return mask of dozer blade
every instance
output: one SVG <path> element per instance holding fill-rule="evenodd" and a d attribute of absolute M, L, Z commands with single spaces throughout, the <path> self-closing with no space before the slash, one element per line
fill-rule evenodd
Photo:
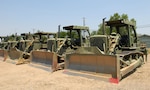
<path fill-rule="evenodd" d="M 15 48 L 11 48 L 8 52 L 8 55 L 11 60 L 19 59 L 22 54 L 23 53 L 19 50 Z"/>
<path fill-rule="evenodd" d="M 81 76 L 85 76 L 89 78 L 97 77 L 98 79 L 111 82 L 115 82 L 118 83 L 120 79 L 120 64 L 119 66 L 120 61 L 117 58 L 117 56 L 113 56 L 100 54 L 70 54 L 66 55 L 65 67 L 65 71 L 64 73 L 68 74 Z"/>
<path fill-rule="evenodd" d="M 8 55 L 6 50 L 0 50 L 0 60 L 6 61 L 4 60 L 6 60 Z"/>
<path fill-rule="evenodd" d="M 34 63 L 42 65 L 51 67 L 51 70 L 52 72 L 57 70 L 57 62 L 58 64 L 57 59 L 57 55 L 56 54 L 52 52 L 42 51 L 32 51 L 31 54 L 31 63 Z"/>

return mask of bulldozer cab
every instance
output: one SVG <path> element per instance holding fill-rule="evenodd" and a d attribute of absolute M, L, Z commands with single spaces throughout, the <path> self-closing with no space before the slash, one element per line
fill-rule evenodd
<path fill-rule="evenodd" d="M 21 35 L 16 38 L 17 43 L 18 42 L 16 46 L 15 46 L 18 50 L 23 51 L 26 49 L 26 46 L 27 48 L 32 41 L 33 39 L 33 34 L 27 33 L 21 33 Z"/>
<path fill-rule="evenodd" d="M 33 34 L 27 33 L 22 33 L 21 35 L 21 39 L 24 40 L 32 40 L 33 38 Z"/>
<path fill-rule="evenodd" d="M 17 44 L 18 43 L 17 40 L 19 36 L 17 36 L 17 33 L 16 35 L 12 35 L 7 37 L 7 42 L 6 40 L 7 44 L 5 48 L 6 50 L 10 50 L 10 49 L 15 47 Z"/>
<path fill-rule="evenodd" d="M 123 20 L 110 21 L 106 21 L 105 23 L 106 27 L 110 28 L 108 30 L 110 31 L 107 31 L 109 35 L 113 35 L 118 34 L 120 35 L 119 45 L 123 48 L 123 47 L 126 48 L 137 47 L 137 36 L 135 28 L 135 24 L 132 22 L 126 21 L 122 19 Z"/>
<path fill-rule="evenodd" d="M 34 39 L 36 40 L 40 40 L 42 42 L 47 42 L 48 37 L 49 38 L 53 38 L 56 37 L 56 33 L 43 32 L 38 32 L 34 34 Z"/>
<path fill-rule="evenodd" d="M 66 26 L 62 28 L 65 30 L 67 30 L 68 34 L 68 38 L 72 39 L 71 40 L 71 45 L 79 47 L 86 46 L 88 46 L 88 40 L 90 36 L 89 28 L 85 26 L 77 26 L 71 25 L 73 26 Z"/>
<path fill-rule="evenodd" d="M 40 49 L 47 50 L 48 48 L 47 49 L 48 45 L 47 47 L 48 41 L 48 39 L 52 38 L 56 38 L 57 36 L 57 34 L 56 33 L 42 32 L 38 32 L 34 34 L 34 41 L 35 39 L 33 47 L 34 46 L 33 50 L 34 49 L 35 50 Z"/>

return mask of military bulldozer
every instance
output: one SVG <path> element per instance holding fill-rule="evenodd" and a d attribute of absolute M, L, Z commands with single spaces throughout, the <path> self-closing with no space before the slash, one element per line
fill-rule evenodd
<path fill-rule="evenodd" d="M 96 78 L 111 82 L 117 83 L 128 74 L 133 71 L 138 67 L 142 65 L 144 61 L 143 54 L 140 49 L 136 32 L 134 23 L 124 20 L 117 20 L 113 21 L 104 21 L 103 23 L 105 27 L 104 34 L 105 35 L 95 35 L 90 37 L 89 40 L 90 47 L 82 47 L 77 49 L 74 53 L 68 54 L 66 55 L 65 64 L 65 73 L 73 75 L 77 75 Z M 107 31 L 107 35 L 106 33 Z"/>
<path fill-rule="evenodd" d="M 1 60 L 5 60 L 6 59 L 7 51 L 6 51 L 8 44 L 8 36 L 1 36 L 0 39 L 0 58 Z"/>
<path fill-rule="evenodd" d="M 48 65 L 49 67 L 52 63 L 52 60 L 56 60 L 54 59 L 55 57 L 55 53 L 54 53 L 56 50 L 56 41 L 55 43 L 57 36 L 57 34 L 56 33 L 44 32 L 38 32 L 34 34 L 35 38 L 35 39 L 32 46 L 33 50 L 32 48 L 31 54 L 30 57 L 31 55 L 30 60 L 31 64 L 35 63 L 37 64 L 41 64 L 46 66 Z"/>
<path fill-rule="evenodd" d="M 20 37 L 20 39 L 16 39 L 16 36 L 15 39 L 13 41 L 8 40 L 7 45 L 6 43 L 7 49 L 8 50 L 1 50 L 1 55 L 4 59 L 4 61 L 9 59 L 11 60 L 15 60 L 16 64 L 18 65 L 22 64 L 29 63 L 31 59 L 33 57 L 37 50 L 40 51 L 53 51 L 55 50 L 52 50 L 56 48 L 53 48 L 53 44 L 46 44 L 50 42 L 47 42 L 49 38 L 50 39 L 55 40 L 54 36 L 55 37 L 56 37 L 56 33 L 42 32 L 38 32 L 33 34 L 27 33 L 22 33 Z M 30 56 L 31 51 L 33 56 L 31 57 Z M 3 47 L 4 42 L 2 42 L 3 44 L 2 43 Z M 37 56 L 40 54 L 36 54 Z"/>
<path fill-rule="evenodd" d="M 2 37 L 1 38 L 1 46 L 0 44 L 1 48 L 0 52 L 2 59 L 3 57 L 4 62 L 5 61 L 10 53 L 11 50 L 14 50 L 11 48 L 15 48 L 16 44 L 17 46 L 18 41 L 16 40 L 18 40 L 18 36 L 16 35 L 10 35 L 12 36 Z M 14 53 L 12 54 L 16 54 L 18 53 Z"/>
<path fill-rule="evenodd" d="M 87 46 L 89 41 L 87 41 L 88 39 L 86 38 L 89 38 L 90 32 L 89 33 L 89 28 L 84 26 L 80 26 L 70 25 L 72 26 L 67 26 L 63 27 L 63 30 L 65 30 L 67 34 L 68 35 L 64 38 L 57 37 L 53 38 L 49 38 L 45 44 L 47 48 L 45 49 L 47 50 L 41 50 L 43 49 L 37 50 L 33 50 L 31 54 L 31 62 L 38 63 L 38 64 L 47 65 L 51 67 L 51 70 L 52 72 L 57 70 L 62 69 L 64 68 L 65 56 L 65 54 L 69 53 L 73 53 L 76 49 L 83 46 Z M 35 44 L 34 46 L 36 46 Z"/>
<path fill-rule="evenodd" d="M 47 51 L 52 49 L 50 45 L 49 47 L 47 44 L 48 43 L 47 41 L 48 39 L 56 37 L 56 33 L 44 32 L 36 32 L 38 33 L 34 33 L 31 38 L 30 40 L 25 40 L 25 44 L 24 42 L 19 43 L 19 47 L 20 46 L 24 45 L 24 47 L 21 47 L 22 54 L 21 54 L 19 59 L 17 63 L 17 65 L 23 64 L 27 62 L 27 63 L 31 62 L 31 58 L 35 57 L 34 56 L 34 54 L 38 56 L 39 55 L 41 54 L 35 54 L 37 50 L 38 51 Z M 34 61 L 33 59 L 32 61 Z"/>
<path fill-rule="evenodd" d="M 11 47 L 8 52 L 8 57 L 12 60 L 20 59 L 20 57 L 22 57 L 26 59 L 29 58 L 29 55 L 23 56 L 26 49 L 28 50 L 31 45 L 32 45 L 33 39 L 33 35 L 29 33 L 23 33 L 19 36 L 17 36 L 17 38 L 14 42 L 16 43 L 12 46 Z M 32 50 L 28 51 L 29 52 Z M 13 43 L 12 41 L 11 43 Z"/>

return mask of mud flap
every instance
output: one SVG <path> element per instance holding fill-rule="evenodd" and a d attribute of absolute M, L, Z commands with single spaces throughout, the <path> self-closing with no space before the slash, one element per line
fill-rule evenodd
<path fill-rule="evenodd" d="M 44 51 L 32 51 L 31 54 L 31 58 L 30 59 L 31 63 L 42 64 L 40 65 L 50 66 L 52 71 L 52 72 L 57 70 L 57 65 L 58 61 L 57 63 L 57 57 L 56 53 Z"/>
<path fill-rule="evenodd" d="M 76 72 L 82 72 L 86 74 L 87 72 L 87 74 L 96 75 L 100 76 L 101 75 L 106 78 L 108 76 L 109 76 L 107 81 L 114 82 L 118 83 L 120 79 L 120 63 L 119 65 L 120 61 L 117 58 L 117 56 L 104 55 L 96 54 L 68 54 L 67 56 L 66 54 L 65 69 L 66 69 L 65 72 L 76 71 L 74 72 L 78 71 Z"/>

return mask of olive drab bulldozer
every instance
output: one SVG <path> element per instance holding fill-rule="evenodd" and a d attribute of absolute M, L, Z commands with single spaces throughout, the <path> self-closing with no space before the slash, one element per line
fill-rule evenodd
<path fill-rule="evenodd" d="M 138 67 L 142 65 L 144 61 L 143 54 L 140 49 L 136 32 L 134 23 L 124 20 L 116 20 L 114 21 L 104 21 L 103 23 L 105 27 L 104 34 L 105 35 L 95 35 L 90 37 L 89 40 L 90 47 L 87 46 L 85 47 L 78 48 L 74 53 L 68 54 L 66 55 L 65 66 L 65 73 L 73 75 L 79 75 L 89 77 L 94 77 L 107 81 L 117 83 L 125 76 L 130 72 L 134 70 Z"/>
<path fill-rule="evenodd" d="M 36 58 L 40 57 L 41 57 L 45 58 L 46 56 L 40 53 L 41 51 L 43 52 L 48 52 L 48 50 L 51 50 L 52 44 L 49 45 L 47 41 L 51 38 L 52 38 L 56 37 L 56 33 L 44 32 L 38 32 L 33 34 L 33 38 L 26 48 L 24 49 L 22 54 L 17 63 L 17 65 L 23 64 L 27 62 L 32 62 L 30 61 L 34 62 L 35 61 L 35 57 L 37 61 L 38 59 Z M 44 60 L 41 62 L 45 62 Z M 47 53 L 43 53 L 45 54 Z M 48 53 L 47 57 L 48 55 L 49 55 Z"/>
<path fill-rule="evenodd" d="M 56 33 L 42 32 L 38 32 L 33 34 L 27 33 L 22 33 L 21 36 L 17 36 L 20 37 L 20 39 L 16 39 L 17 35 L 16 37 L 15 35 L 15 39 L 11 40 L 8 39 L 8 40 L 4 42 L 4 40 L 0 40 L 3 42 L 1 42 L 1 46 L 4 47 L 0 50 L 0 54 L 4 61 L 5 60 L 7 59 L 11 60 L 15 60 L 17 65 L 28 63 L 30 62 L 31 58 L 35 57 L 34 56 L 35 55 L 39 56 L 41 54 L 34 54 L 34 52 L 37 53 L 35 50 L 45 51 L 50 50 L 56 49 L 52 47 L 53 44 L 46 44 L 50 42 L 46 42 L 51 38 L 53 38 L 54 41 L 56 39 L 53 37 L 56 37 Z M 33 50 L 33 56 L 31 56 L 30 54 Z"/>
<path fill-rule="evenodd" d="M 31 52 L 30 59 L 31 63 L 41 64 L 47 66 L 47 65 L 50 66 L 52 65 L 53 62 L 55 65 L 55 58 L 57 58 L 54 52 L 56 51 L 56 46 L 55 48 L 56 44 L 55 46 L 56 43 L 55 43 L 57 36 L 57 34 L 56 33 L 44 32 L 38 32 L 33 35 L 35 35 L 35 39 L 32 46 L 33 50 Z"/>
<path fill-rule="evenodd" d="M 66 26 L 62 28 L 66 31 L 67 35 L 65 38 L 60 38 L 59 36 L 57 37 L 48 39 L 46 43 L 45 43 L 47 46 L 46 50 L 41 50 L 43 49 L 37 50 L 33 50 L 31 54 L 31 62 L 36 63 L 43 64 L 41 65 L 45 64 L 51 67 L 51 70 L 52 72 L 57 70 L 62 69 L 64 68 L 65 60 L 65 54 L 74 52 L 77 48 L 88 45 L 87 42 L 90 42 L 85 38 L 89 38 L 89 33 L 90 35 L 88 27 L 80 26 L 70 25 L 72 26 Z M 36 46 L 35 44 L 34 46 Z M 42 44 L 41 46 L 43 46 Z"/>
<path fill-rule="evenodd" d="M 26 59 L 30 58 L 28 57 L 30 56 L 26 54 L 26 57 L 24 54 L 26 49 L 27 50 L 28 50 L 29 53 L 31 50 L 29 50 L 29 48 L 32 44 L 33 40 L 33 35 L 29 33 L 22 33 L 19 39 L 16 39 L 15 43 L 16 41 L 16 44 L 12 47 L 11 48 L 8 53 L 9 58 L 13 60 L 16 60 L 17 58 L 17 60 L 21 58 L 22 57 Z"/>
<path fill-rule="evenodd" d="M 8 37 L 6 36 L 1 36 L 0 39 L 1 39 L 0 46 L 0 59 L 4 61 L 5 59 L 6 61 L 7 55 L 7 51 L 6 51 L 8 43 Z"/>
<path fill-rule="evenodd" d="M 2 37 L 1 38 L 1 48 L 0 52 L 2 60 L 5 61 L 9 56 L 10 55 L 11 57 L 11 53 L 10 52 L 15 49 L 12 48 L 15 48 L 16 44 L 17 46 L 18 41 L 15 41 L 18 39 L 17 35 L 10 35 L 12 36 Z M 15 52 L 12 54 L 17 56 L 15 57 L 13 57 L 11 58 L 15 58 L 19 56 L 18 54 L 21 54 L 19 53 Z"/>
<path fill-rule="evenodd" d="M 17 35 L 8 36 L 7 38 L 7 42 L 6 40 L 2 40 L 1 44 L 5 44 L 4 43 L 6 44 L 1 47 L 4 47 L 0 50 L 2 51 L 4 51 L 0 53 L 0 54 L 4 55 L 2 57 L 4 61 L 9 60 L 7 59 L 12 60 L 17 60 L 22 56 L 25 49 L 26 48 L 30 45 L 28 44 L 32 42 L 32 36 L 29 32 L 29 34 L 23 33 L 19 36 L 16 34 Z"/>

